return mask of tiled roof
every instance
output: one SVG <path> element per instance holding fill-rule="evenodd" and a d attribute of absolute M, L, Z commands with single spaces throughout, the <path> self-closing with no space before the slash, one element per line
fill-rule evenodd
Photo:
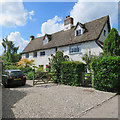
<path fill-rule="evenodd" d="M 44 46 L 43 41 L 44 36 L 42 37 L 35 38 L 35 39 L 30 41 L 29 43 L 25 48 L 22 53 L 25 53 L 34 51 L 47 49 L 57 47 L 69 45 L 78 43 L 85 42 L 89 41 L 96 40 L 98 39 L 106 22 L 110 23 L 109 22 L 109 16 L 105 16 L 105 17 L 100 18 L 90 22 L 83 24 L 87 30 L 88 31 L 83 34 L 79 36 L 75 36 L 75 31 L 74 33 L 75 26 L 74 26 L 70 29 L 65 31 L 63 30 L 59 32 L 54 33 L 50 35 L 51 40 L 46 44 Z M 110 28 L 110 24 L 107 25 L 109 25 L 108 27 Z"/>

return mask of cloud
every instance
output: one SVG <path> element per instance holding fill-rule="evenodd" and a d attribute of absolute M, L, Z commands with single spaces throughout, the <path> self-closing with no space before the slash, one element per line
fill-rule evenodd
<path fill-rule="evenodd" d="M 33 14 L 34 16 L 34 11 L 32 10 L 33 11 L 29 12 L 29 18 L 31 21 Z"/>
<path fill-rule="evenodd" d="M 116 23 L 117 25 L 118 17 L 118 3 L 116 2 L 79 2 L 82 0 L 79 0 L 73 7 L 73 8 L 70 12 L 70 17 L 71 15 L 74 19 L 74 25 L 75 23 L 75 26 L 78 21 L 82 23 L 85 23 L 99 18 L 104 16 L 108 15 L 110 16 L 111 24 L 111 25 L 115 24 L 117 27 Z M 55 18 L 50 19 L 46 22 L 43 23 L 41 29 L 41 34 L 37 34 L 37 37 L 41 37 L 42 36 L 46 33 L 53 33 L 61 30 L 64 29 L 64 24 L 60 22 L 63 21 L 61 20 L 63 19 L 57 16 L 53 17 Z"/>
<path fill-rule="evenodd" d="M 3 2 L 4 1 L 0 2 L 0 6 L 2 6 L 2 9 L 0 11 L 0 24 L 1 26 L 12 27 L 19 26 L 23 26 L 27 23 L 28 17 L 29 16 L 31 17 L 29 18 L 33 18 L 30 16 L 34 15 L 34 11 L 28 12 L 26 8 L 25 10 L 22 0 L 16 0 L 16 2 L 9 2 L 9 0 L 6 0 Z"/>
<path fill-rule="evenodd" d="M 77 2 L 79 3 L 76 3 L 70 13 L 70 14 L 75 20 L 75 25 L 78 21 L 83 23 L 88 22 L 95 19 L 108 15 L 110 15 L 111 21 L 112 24 L 116 24 L 116 21 L 119 19 L 117 18 L 118 12 L 118 3 L 116 2 L 80 2 L 80 0 Z"/>
<path fill-rule="evenodd" d="M 37 37 L 41 36 L 47 33 L 49 34 L 54 33 L 58 31 L 63 30 L 64 26 L 63 22 L 62 24 L 61 22 L 62 20 L 63 19 L 57 16 L 53 17 L 55 18 L 50 19 L 46 22 L 43 23 L 41 29 L 41 34 L 37 34 Z"/>
<path fill-rule="evenodd" d="M 9 41 L 13 41 L 16 46 L 19 46 L 19 51 L 22 51 L 26 46 L 29 42 L 30 41 L 25 40 L 22 38 L 20 33 L 18 32 L 11 32 L 9 36 L 8 34 L 8 39 Z"/>

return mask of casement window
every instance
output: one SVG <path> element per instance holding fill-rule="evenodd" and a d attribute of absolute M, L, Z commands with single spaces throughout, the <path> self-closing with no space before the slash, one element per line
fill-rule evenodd
<path fill-rule="evenodd" d="M 72 46 L 70 46 L 69 49 L 69 53 L 72 54 L 77 53 L 81 53 L 81 49 L 80 46 L 76 45 Z"/>
<path fill-rule="evenodd" d="M 34 52 L 33 55 L 33 57 L 37 57 L 37 52 Z"/>
<path fill-rule="evenodd" d="M 40 56 L 45 56 L 45 51 L 41 52 L 40 51 Z"/>
<path fill-rule="evenodd" d="M 26 58 L 29 58 L 29 53 L 26 53 Z"/>
<path fill-rule="evenodd" d="M 77 30 L 76 31 L 76 36 L 80 36 L 81 34 L 81 29 Z"/>
<path fill-rule="evenodd" d="M 104 30 L 104 36 L 106 36 L 106 30 Z"/>

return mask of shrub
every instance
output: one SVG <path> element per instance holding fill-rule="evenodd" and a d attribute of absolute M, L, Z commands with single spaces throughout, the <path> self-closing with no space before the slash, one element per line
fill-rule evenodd
<path fill-rule="evenodd" d="M 27 68 L 21 67 L 19 67 L 20 71 L 21 69 L 23 73 L 27 73 L 32 71 L 34 70 L 30 67 L 25 67 Z"/>
<path fill-rule="evenodd" d="M 119 68 L 120 64 L 120 56 L 112 57 L 114 56 L 107 56 L 109 57 L 103 56 L 105 57 L 102 57 L 98 59 L 94 59 L 91 64 L 91 69 L 92 67 L 94 79 L 92 81 L 92 86 L 97 89 L 107 91 L 118 91 L 120 87 L 120 66 Z"/>
<path fill-rule="evenodd" d="M 52 56 L 51 60 L 49 57 L 49 60 L 52 72 L 56 73 L 55 74 L 54 77 L 53 82 L 58 83 L 60 82 L 60 78 L 61 72 L 60 74 L 61 70 L 60 72 L 61 64 L 64 60 L 65 61 L 69 60 L 69 57 L 68 56 L 63 54 L 63 52 L 59 51 L 57 53 L 56 51 L 55 57 L 52 53 L 51 58 Z"/>
<path fill-rule="evenodd" d="M 69 85 L 78 86 L 82 85 L 83 80 L 84 78 L 83 79 L 83 74 L 85 71 L 85 64 L 81 62 L 75 61 L 64 61 L 66 62 L 62 62 L 61 71 L 61 83 L 64 84 Z"/>
<path fill-rule="evenodd" d="M 119 56 L 120 56 L 120 37 L 117 30 L 114 28 L 112 28 L 108 36 L 107 37 L 104 42 L 103 48 L 104 54 L 108 54 L 112 56 L 116 55 Z"/>
<path fill-rule="evenodd" d="M 27 81 L 28 80 L 33 80 L 33 71 L 29 71 L 31 72 L 25 73 Z"/>

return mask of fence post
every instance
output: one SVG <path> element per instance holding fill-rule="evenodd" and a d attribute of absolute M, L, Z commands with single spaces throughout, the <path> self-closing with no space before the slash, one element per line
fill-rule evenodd
<path fill-rule="evenodd" d="M 33 70 L 33 85 L 34 87 L 34 83 L 35 75 L 35 70 Z"/>

